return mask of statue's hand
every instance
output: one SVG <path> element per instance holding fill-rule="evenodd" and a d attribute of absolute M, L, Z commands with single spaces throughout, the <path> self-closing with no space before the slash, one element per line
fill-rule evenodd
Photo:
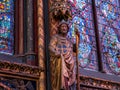
<path fill-rule="evenodd" d="M 58 52 L 55 52 L 55 55 L 59 57 L 61 56 L 60 52 L 56 51 Z"/>

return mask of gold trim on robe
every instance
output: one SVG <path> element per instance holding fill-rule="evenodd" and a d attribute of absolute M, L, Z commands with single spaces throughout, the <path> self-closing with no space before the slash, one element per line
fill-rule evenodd
<path fill-rule="evenodd" d="M 75 76 L 76 78 L 74 69 L 75 63 L 75 59 L 73 57 L 73 45 L 71 41 L 66 37 L 63 37 L 59 35 L 55 35 L 51 38 L 49 46 L 50 52 L 50 68 L 51 72 L 50 70 L 51 74 L 51 84 L 52 90 L 60 90 L 62 88 L 66 89 L 64 90 L 69 90 L 68 87 L 70 87 L 74 82 L 75 84 Z"/>

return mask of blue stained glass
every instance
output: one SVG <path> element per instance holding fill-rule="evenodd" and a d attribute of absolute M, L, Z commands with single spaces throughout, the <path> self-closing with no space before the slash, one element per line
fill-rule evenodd
<path fill-rule="evenodd" d="M 120 13 L 118 17 L 119 18 L 115 19 L 117 20 L 112 23 L 113 27 L 119 30 L 120 30 Z M 120 11 L 119 10 L 119 12 L 120 12 Z"/>
<path fill-rule="evenodd" d="M 115 10 L 116 11 L 114 7 L 112 7 L 114 6 L 110 4 L 105 2 L 106 3 L 103 3 L 99 6 L 101 6 L 101 10 L 105 17 L 107 17 L 108 20 L 113 19 L 117 18 L 116 17 L 116 16 L 115 12 L 116 14 Z"/>
<path fill-rule="evenodd" d="M 120 14 L 119 13 L 120 11 L 118 10 L 119 6 L 117 4 L 118 0 L 100 0 L 96 1 L 98 0 L 94 1 L 96 2 L 97 12 L 98 21 L 99 25 L 98 26 L 100 38 L 102 51 L 103 55 L 102 56 L 103 65 L 104 69 L 108 74 L 111 73 L 109 74 L 113 73 L 116 74 L 120 74 L 120 61 L 118 55 L 120 55 L 120 39 L 119 41 L 120 29 L 119 25 L 120 23 L 120 17 L 119 19 Z"/>
<path fill-rule="evenodd" d="M 117 0 L 109 0 L 110 3 L 116 6 L 119 6 L 119 1 Z"/>
<path fill-rule="evenodd" d="M 0 0 L 0 13 L 5 12 L 10 12 L 14 10 L 14 0 Z"/>
<path fill-rule="evenodd" d="M 14 31 L 14 0 L 0 0 L 0 53 L 9 54 L 9 55 L 13 55 L 14 51 L 13 49 L 14 45 L 14 33 L 13 35 Z"/>
<path fill-rule="evenodd" d="M 106 3 L 109 3 L 115 6 L 119 6 L 119 1 L 117 0 L 105 0 L 105 4 Z M 94 2 L 96 3 L 94 4 L 99 5 L 103 2 L 104 2 L 104 0 L 98 0 Z"/>
<path fill-rule="evenodd" d="M 95 53 L 93 53 L 94 48 L 97 48 L 92 46 L 96 46 L 95 39 L 94 27 L 93 23 L 92 10 L 92 1 L 90 0 L 67 0 L 70 2 L 72 13 L 72 20 L 70 22 L 70 29 L 68 33 L 68 36 L 71 37 L 74 43 L 76 42 L 75 32 L 75 28 L 77 28 L 79 32 L 80 36 L 80 41 L 78 50 L 79 52 L 78 58 L 79 60 L 80 66 L 84 68 L 85 69 L 96 70 L 98 69 L 97 64 L 97 57 L 94 56 L 96 55 L 96 51 L 94 51 Z M 90 56 L 92 52 L 93 56 L 91 59 Z"/>
<path fill-rule="evenodd" d="M 81 9 L 84 8 L 86 5 L 86 0 L 76 0 L 76 5 L 79 9 L 83 10 Z"/>
<path fill-rule="evenodd" d="M 78 9 L 82 10 L 86 5 L 87 0 L 68 0 L 73 3 L 71 4 L 73 5 Z"/>

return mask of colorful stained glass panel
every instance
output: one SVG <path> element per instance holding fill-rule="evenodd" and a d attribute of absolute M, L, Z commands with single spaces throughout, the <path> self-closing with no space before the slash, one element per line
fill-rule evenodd
<path fill-rule="evenodd" d="M 67 0 L 70 2 L 72 13 L 72 20 L 70 22 L 70 29 L 68 35 L 71 39 L 72 37 L 73 42 L 76 42 L 75 31 L 75 29 L 76 27 L 79 32 L 80 36 L 80 42 L 78 48 L 79 46 L 78 51 L 79 55 L 78 56 L 79 62 L 81 67 L 85 69 L 93 70 L 97 71 L 98 70 L 97 55 L 96 45 L 95 36 L 94 30 L 92 10 L 92 4 L 91 0 Z"/>
<path fill-rule="evenodd" d="M 2 53 L 12 55 L 14 52 L 14 48 L 13 50 L 14 44 L 14 0 L 0 0 L 0 53 Z"/>
<path fill-rule="evenodd" d="M 97 11 L 98 27 L 100 37 L 101 47 L 102 59 L 104 70 L 106 73 L 111 74 L 120 74 L 120 56 L 119 58 L 120 54 L 120 38 L 119 40 L 120 36 L 120 15 L 119 11 L 120 13 L 118 2 L 118 0 L 97 0 L 95 1 L 97 10 L 95 11 Z"/>

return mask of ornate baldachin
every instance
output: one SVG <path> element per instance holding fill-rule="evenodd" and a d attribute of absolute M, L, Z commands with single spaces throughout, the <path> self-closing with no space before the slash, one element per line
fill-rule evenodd
<path fill-rule="evenodd" d="M 71 11 L 69 4 L 66 0 L 55 0 L 51 6 L 50 13 L 52 13 L 53 18 L 58 21 L 64 20 L 63 19 L 67 21 L 67 20 L 72 18 Z"/>

